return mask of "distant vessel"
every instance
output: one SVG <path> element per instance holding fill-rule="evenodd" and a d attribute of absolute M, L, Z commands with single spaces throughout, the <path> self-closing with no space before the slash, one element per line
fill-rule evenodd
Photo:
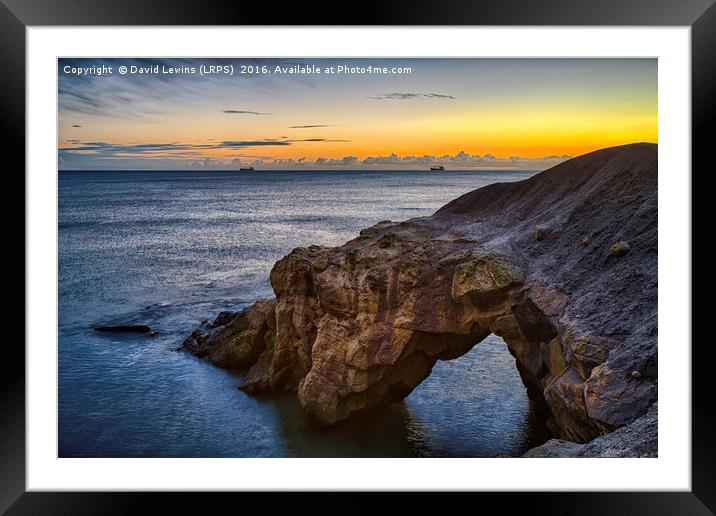
<path fill-rule="evenodd" d="M 432 166 L 430 167 L 430 171 L 445 171 L 445 170 L 444 166 L 440 165 L 438 166 Z"/>
<path fill-rule="evenodd" d="M 254 171 L 254 167 L 249 167 L 245 168 L 241 168 L 238 170 L 243 171 Z"/>

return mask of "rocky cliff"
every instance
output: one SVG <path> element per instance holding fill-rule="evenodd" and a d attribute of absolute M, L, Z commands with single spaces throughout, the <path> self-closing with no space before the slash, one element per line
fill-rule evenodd
<path fill-rule="evenodd" d="M 382 221 L 342 246 L 333 248 L 313 246 L 298 248 L 276 263 L 270 276 L 276 299 L 261 301 L 236 314 L 222 314 L 215 323 L 199 328 L 182 346 L 222 367 L 249 367 L 243 389 L 249 393 L 295 390 L 305 416 L 319 424 L 332 425 L 362 410 L 403 399 L 429 374 L 437 360 L 457 359 L 492 332 L 504 338 L 530 396 L 548 410 L 550 429 L 563 440 L 584 443 L 629 425 L 656 408 L 657 390 L 657 145 L 635 144 L 601 150 L 575 158 L 520 182 L 489 185 L 454 200 L 429 217 L 400 222 Z M 655 438 L 631 450 L 621 441 L 623 456 L 656 454 L 656 424 L 645 426 Z"/>

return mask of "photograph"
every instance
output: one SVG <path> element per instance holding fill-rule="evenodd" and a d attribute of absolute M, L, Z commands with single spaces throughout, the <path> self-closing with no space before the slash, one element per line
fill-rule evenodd
<path fill-rule="evenodd" d="M 636 458 L 658 458 L 658 58 L 285 57 L 58 57 L 57 61 L 57 454 L 59 458 L 269 458 Z"/>
<path fill-rule="evenodd" d="M 711 219 L 697 210 L 699 170 L 711 162 L 716 50 L 716 0 L 520 0 L 452 2 L 394 1 L 354 5 L 350 16 L 328 9 L 235 2 L 167 0 L 0 0 L 0 64 L 8 205 L 24 196 L 23 226 L 6 216 L 8 229 L 21 228 L 21 251 L 6 254 L 24 262 L 23 346 L 7 345 L 0 395 L 0 514 L 146 514 L 160 497 L 165 512 L 205 509 L 210 494 L 245 505 L 254 497 L 316 513 L 375 511 L 374 495 L 402 494 L 404 512 L 442 510 L 444 494 L 498 502 L 502 511 L 560 515 L 716 516 L 714 427 L 708 339 L 698 339 L 694 274 L 695 223 Z"/>

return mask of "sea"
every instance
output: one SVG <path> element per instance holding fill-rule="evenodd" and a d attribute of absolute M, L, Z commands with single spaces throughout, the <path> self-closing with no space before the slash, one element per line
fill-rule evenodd
<path fill-rule="evenodd" d="M 527 396 L 513 359 L 501 338 L 491 335 L 460 358 L 438 362 L 430 375 L 402 402 L 375 410 L 330 429 L 315 429 L 303 419 L 294 393 L 253 398 L 239 390 L 243 374 L 225 371 L 176 348 L 197 325 L 225 310 L 237 311 L 260 298 L 273 297 L 268 275 L 275 262 L 296 247 L 314 244 L 337 246 L 357 236 L 360 230 L 386 219 L 396 221 L 430 215 L 447 202 L 467 192 L 492 183 L 524 180 L 534 171 L 231 171 L 60 171 L 58 175 L 59 217 L 58 448 L 59 457 L 471 457 L 516 456 L 548 439 L 544 423 Z M 98 333 L 92 327 L 106 324 L 148 324 L 160 333 L 156 336 Z"/>

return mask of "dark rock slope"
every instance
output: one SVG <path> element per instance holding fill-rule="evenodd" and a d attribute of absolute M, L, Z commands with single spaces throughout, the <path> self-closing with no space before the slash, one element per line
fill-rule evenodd
<path fill-rule="evenodd" d="M 276 300 L 261 301 L 232 316 L 223 315 L 217 323 L 195 331 L 182 346 L 222 367 L 250 366 L 243 389 L 250 393 L 295 390 L 305 416 L 319 424 L 333 424 L 363 410 L 404 399 L 430 372 L 436 361 L 458 358 L 492 332 L 504 338 L 531 397 L 545 405 L 551 430 L 561 439 L 584 444 L 634 422 L 655 408 L 657 396 L 657 145 L 643 143 L 605 149 L 575 158 L 521 182 L 490 185 L 456 199 L 431 216 L 398 223 L 385 221 L 361 232 L 357 238 L 337 248 L 299 247 L 275 264 L 270 276 Z M 656 424 L 640 425 L 640 443 L 629 449 L 629 430 L 620 431 L 620 456 L 656 454 Z M 610 455 L 608 441 L 593 441 L 591 454 Z"/>

